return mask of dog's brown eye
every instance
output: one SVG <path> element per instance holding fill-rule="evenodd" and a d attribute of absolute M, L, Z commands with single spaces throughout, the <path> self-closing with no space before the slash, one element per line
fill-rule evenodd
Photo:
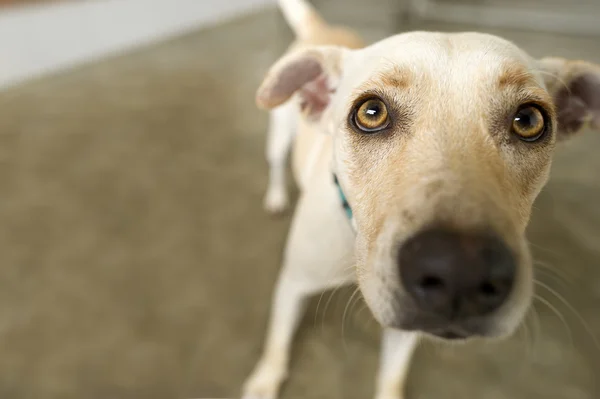
<path fill-rule="evenodd" d="M 376 98 L 372 98 L 363 102 L 358 108 L 355 114 L 354 119 L 355 124 L 361 131 L 369 133 L 376 132 L 383 129 L 388 125 L 389 121 L 387 108 L 385 104 L 381 99 Z"/>
<path fill-rule="evenodd" d="M 535 106 L 531 105 L 527 105 L 518 110 L 514 118 L 512 124 L 512 129 L 515 134 L 519 136 L 519 138 L 525 141 L 534 141 L 540 138 L 543 134 L 546 126 L 544 116 L 540 110 Z"/>

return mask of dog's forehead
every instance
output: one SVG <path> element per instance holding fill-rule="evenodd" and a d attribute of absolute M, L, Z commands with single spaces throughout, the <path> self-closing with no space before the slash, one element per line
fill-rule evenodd
<path fill-rule="evenodd" d="M 368 80 L 373 80 L 392 73 L 397 73 L 415 77 L 427 77 L 431 79 L 462 84 L 469 83 L 488 82 L 492 79 L 499 78 L 506 74 L 519 75 L 527 74 L 538 80 L 532 59 L 523 51 L 511 42 L 492 35 L 477 33 L 455 33 L 411 32 L 391 37 L 355 53 L 350 61 L 348 73 L 356 87 Z"/>

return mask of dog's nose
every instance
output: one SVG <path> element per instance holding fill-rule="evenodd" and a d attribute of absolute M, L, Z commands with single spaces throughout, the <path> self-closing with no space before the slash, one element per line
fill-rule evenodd
<path fill-rule="evenodd" d="M 399 259 L 400 275 L 405 289 L 414 300 L 419 311 L 425 312 L 447 320 L 461 320 L 485 315 L 497 309 L 505 302 L 511 291 L 515 277 L 515 260 L 511 252 L 501 240 L 492 234 L 472 234 L 440 229 L 422 231 L 406 241 L 400 248 Z"/>

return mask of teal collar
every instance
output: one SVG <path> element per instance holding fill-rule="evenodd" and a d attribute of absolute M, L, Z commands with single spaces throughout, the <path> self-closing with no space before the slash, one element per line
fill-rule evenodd
<path fill-rule="evenodd" d="M 335 185 L 336 185 L 342 205 L 349 220 L 352 221 L 353 219 L 353 213 L 351 208 L 344 193 L 338 180 L 336 175 L 334 174 L 333 176 Z"/>

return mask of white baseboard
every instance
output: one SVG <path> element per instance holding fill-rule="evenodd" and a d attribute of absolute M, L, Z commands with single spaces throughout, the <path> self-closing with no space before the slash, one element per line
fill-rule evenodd
<path fill-rule="evenodd" d="M 74 0 L 47 5 L 0 9 L 0 89 L 41 75 L 95 60 L 113 54 L 185 33 L 204 26 L 213 24 L 274 4 L 276 0 Z"/>

